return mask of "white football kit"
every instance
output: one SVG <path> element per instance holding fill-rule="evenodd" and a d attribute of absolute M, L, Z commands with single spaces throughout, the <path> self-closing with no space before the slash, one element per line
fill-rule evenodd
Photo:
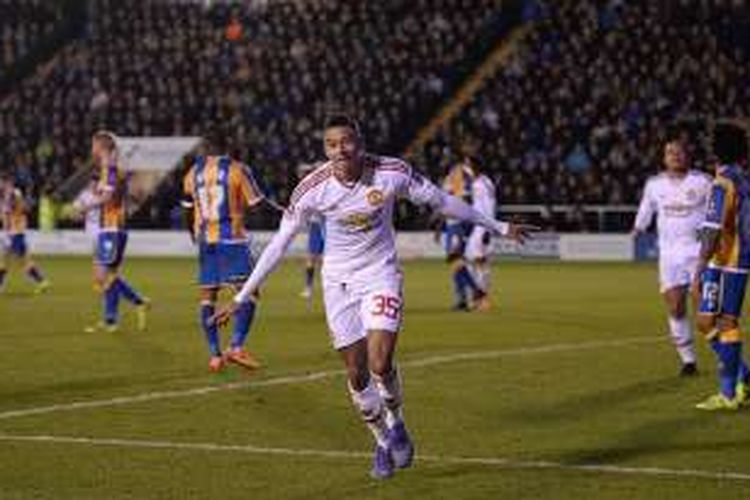
<path fill-rule="evenodd" d="M 85 207 L 90 207 L 85 211 L 84 226 L 85 233 L 90 236 L 94 244 L 96 244 L 99 232 L 100 226 L 101 210 L 99 206 L 94 206 L 94 202 L 97 200 L 97 196 L 95 192 L 95 188 L 87 187 L 78 196 L 74 202 L 74 205 L 79 211 Z"/>
<path fill-rule="evenodd" d="M 333 163 L 327 162 L 303 179 L 295 189 L 278 231 L 260 257 L 252 274 L 235 298 L 235 302 L 244 302 L 279 262 L 294 235 L 313 215 L 320 215 L 324 221 L 326 243 L 321 270 L 326 314 L 333 345 L 337 350 L 348 346 L 365 337 L 369 330 L 399 331 L 401 325 L 403 308 L 402 275 L 395 244 L 395 232 L 392 221 L 395 202 L 401 198 L 439 210 L 444 214 L 484 225 L 501 234 L 508 234 L 509 225 L 483 216 L 463 202 L 446 194 L 400 159 L 367 155 L 364 160 L 364 168 L 359 180 L 347 186 L 335 177 Z"/>
<path fill-rule="evenodd" d="M 488 176 L 481 174 L 472 181 L 472 192 L 473 208 L 488 218 L 494 218 L 496 210 L 496 191 L 495 186 Z M 491 235 L 489 230 L 477 224 L 472 230 L 466 245 L 465 257 L 469 260 L 485 259 L 489 257 L 491 246 Z"/>
<path fill-rule="evenodd" d="M 662 292 L 677 286 L 688 285 L 694 277 L 697 265 L 700 248 L 698 232 L 704 219 L 705 209 L 711 185 L 711 177 L 701 172 L 690 169 L 684 177 L 676 178 L 664 173 L 652 177 L 647 181 L 634 225 L 636 230 L 645 231 L 656 213 L 659 251 L 659 272 L 660 288 Z"/>

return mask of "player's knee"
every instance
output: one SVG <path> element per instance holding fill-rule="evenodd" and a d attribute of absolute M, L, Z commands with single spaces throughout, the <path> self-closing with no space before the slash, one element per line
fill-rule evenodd
<path fill-rule="evenodd" d="M 369 362 L 369 368 L 371 372 L 377 376 L 382 378 L 387 376 L 391 373 L 392 369 L 392 364 L 389 356 L 383 355 L 377 355 L 375 356 L 371 356 Z"/>

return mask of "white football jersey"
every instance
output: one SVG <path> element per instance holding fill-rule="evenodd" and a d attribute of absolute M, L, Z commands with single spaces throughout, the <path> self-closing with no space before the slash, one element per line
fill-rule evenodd
<path fill-rule="evenodd" d="M 96 238 L 98 235 L 100 227 L 101 209 L 97 206 L 88 209 L 85 214 L 85 232 L 92 237 Z M 95 188 L 87 187 L 80 193 L 74 202 L 74 206 L 81 207 L 89 205 L 97 199 Z"/>
<path fill-rule="evenodd" d="M 473 208 L 484 215 L 489 218 L 495 218 L 496 206 L 496 189 L 494 184 L 487 175 L 481 174 L 472 181 L 472 204 Z"/>
<path fill-rule="evenodd" d="M 683 178 L 674 178 L 664 173 L 652 177 L 647 181 L 634 225 L 637 230 L 647 230 L 655 213 L 657 217 L 657 227 L 660 253 L 668 253 L 699 252 L 700 244 L 698 238 L 698 231 L 704 219 L 706 206 L 712 180 L 707 174 L 691 169 Z"/>
<path fill-rule="evenodd" d="M 394 205 L 399 198 L 406 198 L 417 204 L 437 204 L 442 196 L 441 190 L 412 169 L 410 165 L 400 159 L 367 155 L 364 172 L 358 181 L 351 185 L 345 185 L 334 176 L 332 162 L 327 162 L 303 179 L 293 193 L 285 217 L 292 217 L 295 225 L 302 226 L 311 216 L 320 215 L 324 221 L 326 240 L 322 269 L 324 279 L 345 282 L 360 282 L 399 272 L 393 223 Z"/>

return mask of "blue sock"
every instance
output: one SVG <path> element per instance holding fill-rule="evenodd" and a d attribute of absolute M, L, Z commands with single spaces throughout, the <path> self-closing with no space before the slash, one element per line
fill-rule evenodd
<path fill-rule="evenodd" d="M 112 282 L 103 292 L 104 302 L 104 320 L 106 324 L 111 325 L 116 324 L 118 319 L 118 309 L 119 295 L 116 282 Z"/>
<path fill-rule="evenodd" d="M 711 346 L 719 360 L 719 379 L 721 394 L 732 400 L 735 396 L 735 392 L 741 360 L 741 352 L 742 342 L 723 343 L 717 340 L 713 340 Z"/>
<path fill-rule="evenodd" d="M 40 283 L 45 280 L 40 270 L 34 265 L 33 265 L 28 268 L 26 272 L 30 279 L 37 283 Z"/>
<path fill-rule="evenodd" d="M 235 313 L 233 335 L 231 343 L 231 348 L 242 348 L 249 333 L 254 316 L 256 304 L 253 302 L 242 303 Z"/>
<path fill-rule="evenodd" d="M 116 286 L 119 294 L 132 303 L 138 305 L 143 304 L 143 298 L 121 277 L 117 277 L 114 286 Z"/>
<path fill-rule="evenodd" d="M 201 326 L 208 344 L 209 349 L 211 356 L 221 356 L 221 349 L 219 343 L 219 338 L 218 329 L 216 324 L 209 324 L 209 320 L 215 312 L 215 307 L 213 303 L 202 302 L 200 306 L 200 320 Z"/>
<path fill-rule="evenodd" d="M 470 289 L 473 295 L 476 296 L 482 293 L 481 289 L 479 288 L 470 272 L 469 273 L 468 269 L 466 265 L 462 265 L 457 272 L 458 275 L 463 287 L 463 290 Z"/>
<path fill-rule="evenodd" d="M 5 269 L 0 269 L 0 286 L 1 288 L 4 284 L 6 275 L 7 275 L 7 270 Z"/>
<path fill-rule="evenodd" d="M 459 269 L 453 272 L 452 279 L 453 277 L 454 293 L 455 299 L 457 304 L 465 304 L 466 302 L 465 287 L 462 278 L 464 277 L 459 273 Z"/>

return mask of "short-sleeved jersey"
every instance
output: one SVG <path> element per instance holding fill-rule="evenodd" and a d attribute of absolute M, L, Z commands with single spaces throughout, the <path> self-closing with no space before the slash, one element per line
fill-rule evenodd
<path fill-rule="evenodd" d="M 672 177 L 665 173 L 651 177 L 646 183 L 634 224 L 635 230 L 646 231 L 656 213 L 660 254 L 676 253 L 697 255 L 700 248 L 698 232 L 705 217 L 705 210 L 711 186 L 711 177 L 697 170 L 690 170 L 682 178 Z"/>
<path fill-rule="evenodd" d="M 324 221 L 326 240 L 322 269 L 324 279 L 345 282 L 363 282 L 399 272 L 393 223 L 394 205 L 399 198 L 405 198 L 419 204 L 438 205 L 443 195 L 439 188 L 414 171 L 409 165 L 400 159 L 367 155 L 364 161 L 364 169 L 358 181 L 348 186 L 335 178 L 332 163 L 325 163 L 300 182 L 293 193 L 284 218 L 301 228 L 313 215 L 320 215 Z"/>
<path fill-rule="evenodd" d="M 97 206 L 94 206 L 86 211 L 85 216 L 84 225 L 86 233 L 94 237 L 98 235 L 101 221 L 101 208 Z M 87 187 L 79 194 L 74 202 L 74 206 L 81 207 L 92 206 L 96 199 L 96 188 Z"/>
<path fill-rule="evenodd" d="M 111 193 L 109 199 L 101 205 L 99 212 L 100 221 L 98 226 L 102 232 L 124 231 L 126 223 L 127 178 L 125 173 L 115 161 L 101 167 L 100 178 L 97 188 L 97 195 L 101 196 L 107 193 Z"/>
<path fill-rule="evenodd" d="M 23 233 L 27 230 L 28 221 L 26 211 L 26 204 L 21 190 L 14 188 L 12 192 L 0 199 L 0 210 L 2 217 L 2 221 L 3 229 L 10 235 Z"/>
<path fill-rule="evenodd" d="M 194 213 L 194 225 L 193 229 L 196 240 L 205 243 L 213 243 L 244 240 L 247 236 L 244 224 L 245 210 L 259 203 L 264 197 L 249 167 L 226 156 L 199 156 L 184 178 L 183 187 L 185 196 L 192 200 Z"/>
<path fill-rule="evenodd" d="M 708 266 L 729 270 L 747 272 L 750 268 L 750 182 L 745 172 L 737 165 L 722 165 L 717 170 L 712 186 L 704 224 L 703 227 L 719 230 L 719 237 L 718 248 Z"/>
<path fill-rule="evenodd" d="M 480 174 L 472 181 L 472 205 L 475 210 L 489 218 L 494 219 L 496 215 L 497 204 L 496 193 L 496 187 L 490 178 L 484 174 Z"/>

